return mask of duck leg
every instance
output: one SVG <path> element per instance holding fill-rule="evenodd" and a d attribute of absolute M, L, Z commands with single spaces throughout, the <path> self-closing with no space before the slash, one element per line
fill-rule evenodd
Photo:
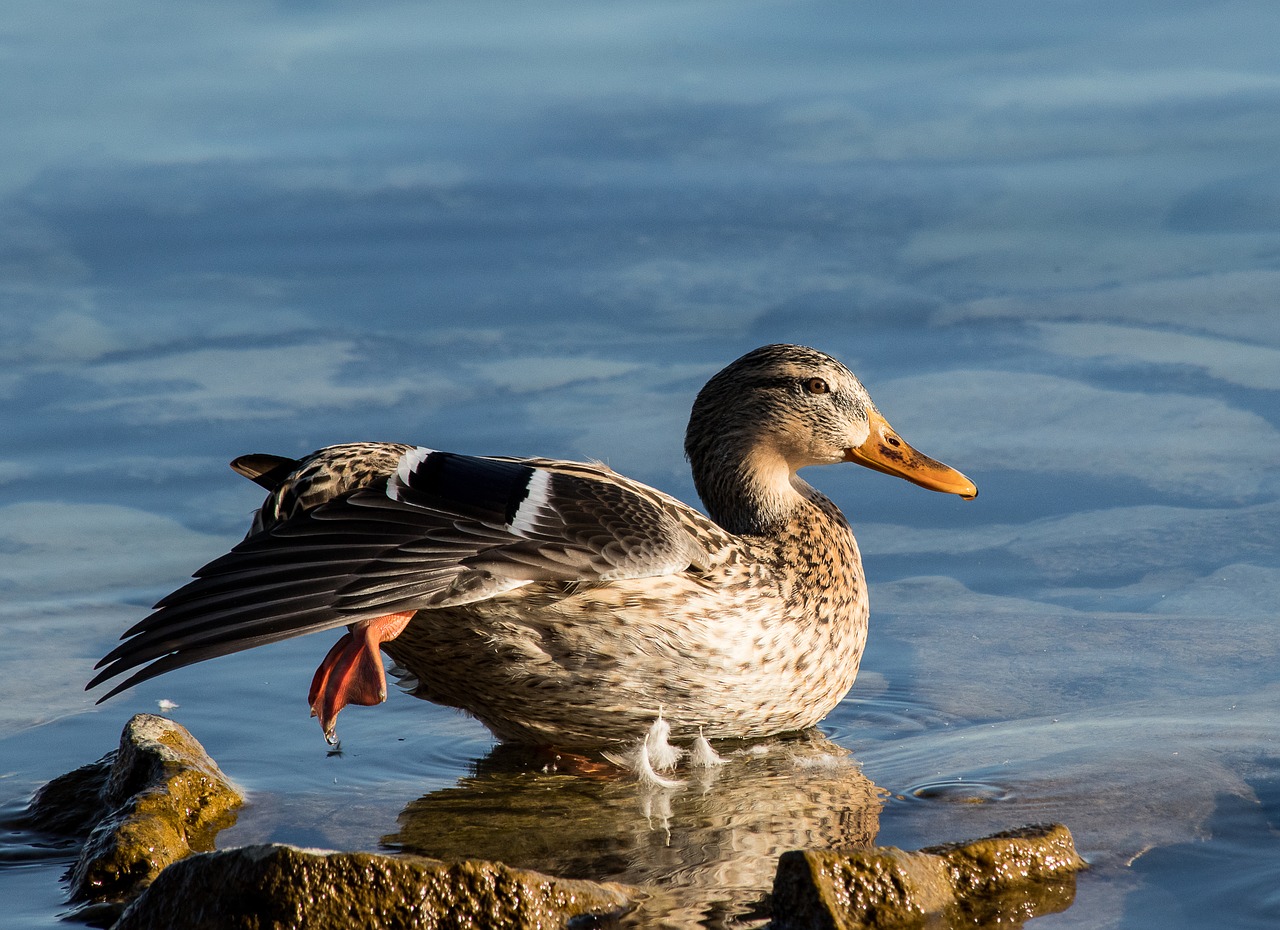
<path fill-rule="evenodd" d="M 326 740 L 334 744 L 336 716 L 346 704 L 370 706 L 386 701 L 386 684 L 379 644 L 397 638 L 414 615 L 415 611 L 390 614 L 357 622 L 335 644 L 317 669 L 311 685 L 308 698 L 313 716 L 319 718 Z"/>

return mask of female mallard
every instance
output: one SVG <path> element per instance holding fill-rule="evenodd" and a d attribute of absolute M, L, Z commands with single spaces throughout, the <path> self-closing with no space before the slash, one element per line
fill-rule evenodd
<path fill-rule="evenodd" d="M 376 704 L 387 694 L 379 647 L 416 679 L 415 696 L 467 710 L 504 741 L 594 751 L 634 740 L 663 718 L 676 739 L 760 737 L 812 726 L 833 708 L 853 684 L 867 637 L 868 605 L 861 559 L 852 531 L 836 506 L 795 474 L 803 466 L 850 461 L 970 500 L 978 490 L 964 475 L 911 449 L 883 419 L 858 379 L 835 359 L 805 346 L 771 345 L 750 352 L 714 376 L 695 400 L 684 443 L 696 486 L 711 518 L 669 496 L 598 465 L 534 458 L 475 457 L 386 442 L 330 446 L 298 461 L 263 455 L 242 456 L 231 467 L 270 490 L 247 538 L 162 602 L 102 662 L 90 687 L 149 662 L 104 697 L 176 667 L 311 632 L 349 627 L 315 673 L 310 704 L 330 740 L 338 711 L 348 703 Z"/>

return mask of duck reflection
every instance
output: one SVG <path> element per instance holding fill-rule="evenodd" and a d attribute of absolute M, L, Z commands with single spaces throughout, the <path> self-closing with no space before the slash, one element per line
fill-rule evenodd
<path fill-rule="evenodd" d="M 624 777 L 587 777 L 544 770 L 545 761 L 518 747 L 499 746 L 454 787 L 429 794 L 408 805 L 398 818 L 398 831 L 381 840 L 386 847 L 441 859 L 483 858 L 566 877 L 616 881 L 642 887 L 645 898 L 638 915 L 647 926 L 734 926 L 768 917 L 762 906 L 782 852 L 796 848 L 870 846 L 876 835 L 884 793 L 863 775 L 850 753 L 812 730 L 795 736 L 717 746 L 725 761 L 722 765 L 682 773 L 683 781 L 674 787 L 644 786 Z"/>

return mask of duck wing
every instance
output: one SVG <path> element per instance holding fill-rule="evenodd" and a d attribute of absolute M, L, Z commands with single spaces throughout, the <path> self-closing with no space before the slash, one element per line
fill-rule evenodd
<path fill-rule="evenodd" d="M 167 671 L 221 655 L 386 614 L 459 605 L 486 599 L 534 582 L 606 581 L 678 573 L 705 565 L 709 555 L 697 537 L 705 518 L 674 500 L 598 466 L 540 460 L 475 457 L 415 447 L 403 454 L 394 473 L 298 514 L 250 537 L 197 572 L 193 581 L 161 600 L 153 613 L 124 633 L 122 643 L 98 663 L 99 672 L 88 688 L 149 662 L 99 700 Z"/>

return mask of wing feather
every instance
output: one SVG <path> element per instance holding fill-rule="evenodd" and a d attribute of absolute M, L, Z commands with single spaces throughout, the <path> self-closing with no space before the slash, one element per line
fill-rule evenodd
<path fill-rule="evenodd" d="M 154 612 L 124 633 L 123 642 L 102 659 L 90 688 L 149 662 L 100 699 L 167 671 L 221 655 L 394 612 L 460 605 L 497 596 L 532 582 L 604 581 L 681 572 L 702 562 L 707 555 L 672 500 L 603 469 L 575 463 L 464 456 L 409 447 L 393 471 L 268 526 L 199 570 L 191 582 L 159 601 Z M 321 451 L 301 465 L 315 473 Z"/>

